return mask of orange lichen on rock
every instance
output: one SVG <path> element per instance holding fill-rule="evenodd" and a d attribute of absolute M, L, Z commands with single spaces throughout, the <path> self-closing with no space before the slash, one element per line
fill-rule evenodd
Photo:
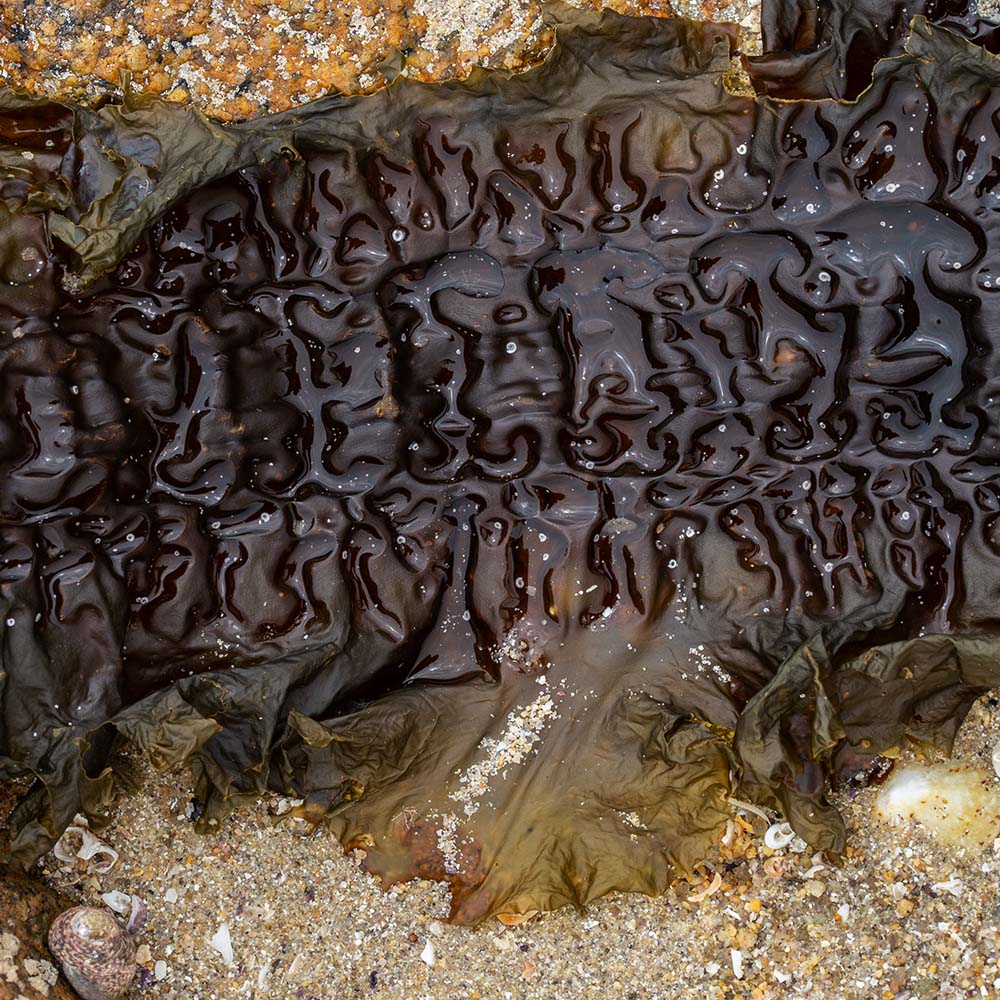
<path fill-rule="evenodd" d="M 239 120 L 299 105 L 333 91 L 349 94 L 364 92 L 384 84 L 383 63 L 400 52 L 405 56 L 405 74 L 420 80 L 463 79 L 476 65 L 518 72 L 539 61 L 552 44 L 552 34 L 542 18 L 542 0 L 287 0 L 279 5 L 268 0 L 157 0 L 67 0 L 55 7 L 40 0 L 0 0 L 0 84 L 62 99 L 94 101 L 117 91 L 125 74 L 131 88 L 191 103 L 220 120 Z M 685 16 L 714 20 L 739 20 L 748 8 L 744 0 L 592 0 L 575 0 L 576 6 L 609 9 L 630 15 Z"/>
<path fill-rule="evenodd" d="M 95 100 L 119 87 L 124 73 L 135 89 L 192 101 L 216 118 L 231 120 L 295 106 L 332 91 L 361 92 L 385 82 L 378 66 L 397 49 L 407 55 L 414 76 L 436 79 L 465 76 L 480 63 L 518 71 L 538 59 L 549 41 L 535 0 L 506 5 L 481 0 L 463 4 L 400 0 L 382 4 L 368 0 L 291 0 L 280 5 L 260 0 L 223 4 L 218 0 L 168 0 L 156 4 L 115 0 L 70 0 L 56 7 L 33 0 L 23 4 L 0 0 L 0 84 L 62 98 Z"/>

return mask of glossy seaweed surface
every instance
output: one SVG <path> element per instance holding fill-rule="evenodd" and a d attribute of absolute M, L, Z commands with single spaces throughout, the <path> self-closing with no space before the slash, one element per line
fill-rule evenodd
<path fill-rule="evenodd" d="M 973 698 L 1000 681 L 1000 348 L 1000 70 L 991 29 L 956 4 L 925 4 L 911 25 L 896 3 L 764 6 L 766 55 L 750 64 L 760 99 L 730 95 L 722 84 L 736 36 L 732 26 L 566 12 L 555 51 L 540 68 L 513 78 L 483 73 L 460 85 L 397 83 L 365 99 L 328 98 L 301 110 L 229 128 L 147 97 L 93 110 L 0 93 L 0 775 L 33 775 L 36 789 L 14 816 L 16 858 L 32 862 L 81 808 L 100 821 L 112 803 L 114 741 L 128 737 L 159 762 L 190 761 L 210 826 L 266 785 L 305 799 L 298 812 L 367 850 L 366 865 L 388 883 L 417 875 L 451 882 L 454 920 L 587 901 L 613 889 L 659 890 L 716 843 L 733 793 L 780 808 L 815 846 L 840 851 L 844 825 L 823 797 L 830 774 L 854 775 L 909 738 L 947 745 Z"/>

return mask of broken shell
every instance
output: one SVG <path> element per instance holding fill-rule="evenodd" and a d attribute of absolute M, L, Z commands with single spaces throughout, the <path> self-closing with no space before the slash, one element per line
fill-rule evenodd
<path fill-rule="evenodd" d="M 133 894 L 131 897 L 131 904 L 126 924 L 126 929 L 128 933 L 134 936 L 140 933 L 143 929 L 145 925 L 147 914 L 146 908 L 142 899 L 137 895 Z"/>
<path fill-rule="evenodd" d="M 88 862 L 87 869 L 94 874 L 107 874 L 120 859 L 117 851 L 90 831 L 86 819 L 81 816 L 77 816 L 73 825 L 68 827 L 53 847 L 53 853 L 57 859 L 66 864 L 78 865 L 80 861 Z"/>
<path fill-rule="evenodd" d="M 715 893 L 722 886 L 722 877 L 720 873 L 716 871 L 711 881 L 706 887 L 688 897 L 689 902 L 699 903 Z"/>
<path fill-rule="evenodd" d="M 132 902 L 130 895 L 119 891 L 110 891 L 102 894 L 101 899 L 103 903 L 115 912 L 126 917 L 130 911 Z"/>
<path fill-rule="evenodd" d="M 232 945 L 230 932 L 227 923 L 223 922 L 220 925 L 216 933 L 208 942 L 210 946 L 222 956 L 223 960 L 228 967 L 234 965 L 234 956 Z"/>
<path fill-rule="evenodd" d="M 736 825 L 732 818 L 727 818 L 725 831 L 721 841 L 722 846 L 727 847 L 731 844 L 736 832 Z"/>
<path fill-rule="evenodd" d="M 788 821 L 771 825 L 765 833 L 764 838 L 765 845 L 772 850 L 780 850 L 790 845 L 795 836 L 794 832 Z"/>
<path fill-rule="evenodd" d="M 770 878 L 777 879 L 782 878 L 785 872 L 787 863 L 785 858 L 781 856 L 773 856 L 765 861 L 763 867 L 765 872 Z"/>
<path fill-rule="evenodd" d="M 765 821 L 770 822 L 770 818 L 764 810 L 754 804 L 731 796 L 728 800 L 730 805 L 734 807 L 736 810 L 750 813 L 764 819 Z"/>
<path fill-rule="evenodd" d="M 940 894 L 946 892 L 958 898 L 962 897 L 964 890 L 964 884 L 960 879 L 953 877 L 945 881 L 937 882 L 931 885 L 931 891 L 936 894 Z"/>
<path fill-rule="evenodd" d="M 108 909 L 81 906 L 72 908 L 60 914 L 52 924 L 48 933 L 48 945 L 70 984 L 83 1000 L 115 1000 L 127 990 L 136 973 L 135 948 L 130 937 Z"/>
<path fill-rule="evenodd" d="M 134 894 L 130 895 L 119 891 L 111 891 L 102 894 L 101 899 L 109 908 L 126 918 L 126 929 L 130 934 L 135 935 L 141 931 L 145 923 L 146 917 L 146 906 L 140 897 Z"/>

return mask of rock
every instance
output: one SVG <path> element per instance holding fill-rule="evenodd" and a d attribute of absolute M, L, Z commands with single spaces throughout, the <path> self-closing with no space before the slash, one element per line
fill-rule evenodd
<path fill-rule="evenodd" d="M 876 799 L 876 811 L 884 819 L 895 824 L 919 823 L 929 835 L 946 847 L 956 847 L 967 850 L 982 850 L 991 845 L 1000 833 L 1000 796 L 993 776 L 985 770 L 954 762 L 932 764 L 909 762 L 898 769 L 881 788 Z"/>
<path fill-rule="evenodd" d="M 45 932 L 57 915 L 73 903 L 38 882 L 20 874 L 7 872 L 0 867 L 0 1000 L 15 1000 L 21 996 L 26 1000 L 79 1000 L 60 976 L 56 963 L 45 942 Z"/>

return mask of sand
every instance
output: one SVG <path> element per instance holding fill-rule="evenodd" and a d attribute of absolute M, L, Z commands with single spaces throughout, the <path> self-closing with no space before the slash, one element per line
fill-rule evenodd
<path fill-rule="evenodd" d="M 140 895 L 149 911 L 146 930 L 139 938 L 144 969 L 133 995 L 190 1000 L 267 997 L 336 1000 L 382 996 L 432 1000 L 527 1000 L 612 997 L 633 1000 L 704 1000 L 708 998 L 951 998 L 1000 996 L 1000 857 L 990 843 L 983 849 L 941 845 L 915 823 L 892 827 L 876 817 L 874 788 L 837 794 L 850 826 L 850 855 L 839 868 L 793 844 L 773 852 L 763 843 L 764 819 L 735 811 L 750 831 L 733 836 L 733 844 L 692 882 L 679 880 L 663 898 L 621 894 L 600 901 L 583 914 L 569 909 L 540 915 L 511 928 L 494 920 L 476 930 L 446 925 L 447 895 L 439 885 L 418 881 L 385 893 L 331 837 L 273 818 L 289 804 L 276 796 L 240 812 L 211 837 L 193 832 L 190 785 L 184 772 L 146 773 L 141 792 L 124 801 L 105 839 L 121 854 L 117 866 L 101 877 L 49 857 L 44 862 L 45 881 L 86 902 L 97 903 L 111 890 Z M 1000 709 L 996 697 L 978 701 L 960 735 L 955 760 L 989 769 L 993 785 L 991 753 L 1000 740 Z M 231 938 L 232 964 L 210 943 L 225 925 Z"/>

